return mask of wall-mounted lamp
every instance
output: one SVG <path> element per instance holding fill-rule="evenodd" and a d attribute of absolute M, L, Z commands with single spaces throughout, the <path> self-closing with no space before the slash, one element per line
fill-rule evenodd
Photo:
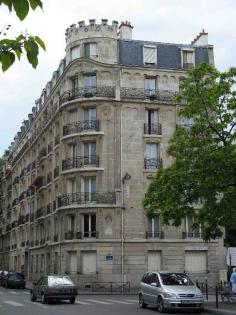
<path fill-rule="evenodd" d="M 122 180 L 123 185 L 126 180 L 130 180 L 131 179 L 131 175 L 126 172 L 122 179 Z"/>

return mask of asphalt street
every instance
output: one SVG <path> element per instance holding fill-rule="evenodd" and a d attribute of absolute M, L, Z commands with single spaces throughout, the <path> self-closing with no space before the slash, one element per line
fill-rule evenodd
<path fill-rule="evenodd" d="M 16 289 L 7 289 L 0 287 L 0 315 L 75 315 L 73 314 L 92 315 L 94 314 L 99 315 L 148 315 L 157 314 L 156 308 L 150 307 L 146 309 L 140 309 L 138 306 L 138 301 L 137 296 L 133 295 L 79 295 L 76 300 L 76 304 L 72 305 L 68 302 L 50 302 L 44 305 L 40 301 L 31 303 L 29 291 Z M 187 315 L 191 313 L 188 312 L 182 313 L 181 311 L 176 314 L 183 314 Z M 171 314 L 175 314 L 172 311 Z"/>

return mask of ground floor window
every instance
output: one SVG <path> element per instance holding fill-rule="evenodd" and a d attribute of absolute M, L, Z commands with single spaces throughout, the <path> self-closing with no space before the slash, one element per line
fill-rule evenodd
<path fill-rule="evenodd" d="M 151 271 L 158 271 L 162 269 L 162 255 L 161 251 L 148 251 L 148 270 Z"/>
<path fill-rule="evenodd" d="M 195 273 L 205 273 L 207 270 L 207 251 L 203 250 L 186 250 L 185 253 L 185 270 L 186 272 Z"/>
<path fill-rule="evenodd" d="M 92 274 L 96 273 L 97 269 L 97 255 L 96 251 L 83 251 L 82 253 L 81 251 L 82 263 L 82 273 L 85 274 Z"/>

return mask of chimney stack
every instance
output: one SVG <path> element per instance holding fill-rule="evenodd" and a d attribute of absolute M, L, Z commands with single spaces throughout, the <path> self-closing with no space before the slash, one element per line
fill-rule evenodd
<path fill-rule="evenodd" d="M 120 23 L 119 29 L 120 39 L 130 39 L 131 41 L 132 37 L 132 32 L 133 26 L 131 26 L 130 22 L 126 21 L 125 22 L 121 22 L 121 25 Z"/>

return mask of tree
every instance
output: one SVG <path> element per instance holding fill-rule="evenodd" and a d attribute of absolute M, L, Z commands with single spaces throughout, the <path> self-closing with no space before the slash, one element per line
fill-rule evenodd
<path fill-rule="evenodd" d="M 205 241 L 222 236 L 224 228 L 229 231 L 236 228 L 236 107 L 236 92 L 234 88 L 236 76 L 236 69 L 231 69 L 227 72 L 221 73 L 209 64 L 204 63 L 188 72 L 188 76 L 181 86 L 182 93 L 176 99 L 184 104 L 179 113 L 180 117 L 194 120 L 192 126 L 187 129 L 182 127 L 178 128 L 170 142 L 167 152 L 173 159 L 173 164 L 165 169 L 159 169 L 149 187 L 143 201 L 143 205 L 147 216 L 152 216 L 159 208 L 163 224 L 179 226 L 184 218 L 189 215 L 194 215 L 193 229 L 201 227 Z"/>
<path fill-rule="evenodd" d="M 45 44 L 38 36 L 22 35 L 22 34 L 14 39 L 9 39 L 5 38 L 0 41 L 0 61 L 3 71 L 5 71 L 15 62 L 16 56 L 20 60 L 22 54 L 25 53 L 30 64 L 36 69 L 38 62 L 39 47 L 46 50 Z M 0 0 L 0 5 L 6 5 L 9 9 L 10 12 L 14 10 L 18 17 L 21 21 L 25 19 L 29 12 L 30 8 L 34 10 L 38 7 L 42 8 L 42 4 L 41 0 Z"/>

